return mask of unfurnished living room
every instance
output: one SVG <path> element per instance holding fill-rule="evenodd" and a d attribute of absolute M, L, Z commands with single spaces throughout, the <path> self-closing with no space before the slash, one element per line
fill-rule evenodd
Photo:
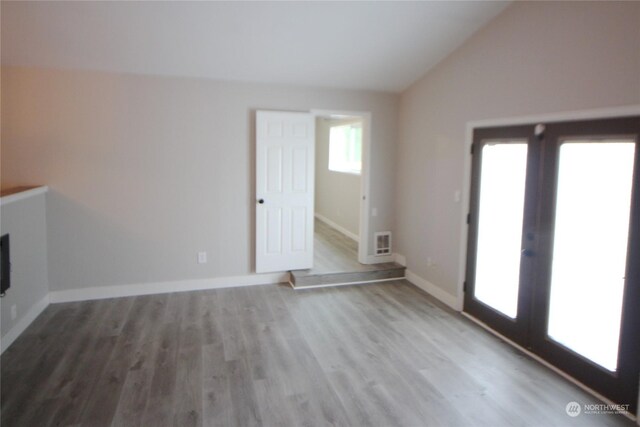
<path fill-rule="evenodd" d="M 0 255 L 0 422 L 3 427 L 84 426 L 357 426 L 639 426 L 640 341 L 640 1 L 0 1 L 1 38 Z"/>

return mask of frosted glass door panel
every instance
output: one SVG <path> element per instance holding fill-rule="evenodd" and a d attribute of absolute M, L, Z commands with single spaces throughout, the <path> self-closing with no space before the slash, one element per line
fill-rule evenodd
<path fill-rule="evenodd" d="M 548 326 L 547 333 L 552 339 L 610 371 L 615 371 L 617 366 L 623 294 L 627 256 L 631 198 L 635 145 L 632 141 L 610 141 L 604 142 L 566 141 L 560 146 L 558 180 Z"/>
<path fill-rule="evenodd" d="M 478 228 L 478 236 L 474 296 L 483 303 L 511 318 L 516 318 L 517 310 L 520 268 L 523 216 L 528 145 L 525 141 L 511 141 L 507 143 L 485 144 L 482 150 Z"/>

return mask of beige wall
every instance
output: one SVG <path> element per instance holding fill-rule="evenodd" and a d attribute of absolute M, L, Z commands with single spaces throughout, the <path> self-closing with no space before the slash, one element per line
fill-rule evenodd
<path fill-rule="evenodd" d="M 27 198 L 6 203 L 6 197 L 0 209 L 0 234 L 10 234 L 11 277 L 11 287 L 0 301 L 1 307 L 1 336 L 6 339 L 7 333 L 44 299 L 48 297 L 49 289 L 47 267 L 47 233 L 45 193 L 41 193 Z M 17 312 L 17 319 L 11 320 L 11 308 L 15 304 Z M 3 350 L 9 345 L 5 340 L 2 345 Z M 10 339 L 16 339 L 15 330 Z"/>
<path fill-rule="evenodd" d="M 316 168 L 315 175 L 316 179 L 315 206 L 315 212 L 357 236 L 359 232 L 361 177 L 357 175 L 332 171 L 328 170 L 330 128 L 337 125 L 350 123 L 354 120 L 343 120 L 319 118 L 316 121 Z"/>
<path fill-rule="evenodd" d="M 463 213 L 461 204 L 454 201 L 454 192 L 463 188 L 465 158 L 468 154 L 465 144 L 465 128 L 468 121 L 635 104 L 640 103 L 640 2 L 515 2 L 487 26 L 405 92 L 401 97 L 397 170 L 397 207 L 396 228 L 398 252 L 406 255 L 409 269 L 453 296 L 457 294 L 459 282 L 459 265 L 465 254 L 459 246 Z M 433 259 L 433 266 L 426 267 L 427 256 Z"/>
<path fill-rule="evenodd" d="M 51 291 L 78 288 L 245 275 L 254 272 L 255 174 L 254 110 L 259 109 L 307 111 L 311 109 L 372 111 L 372 207 L 377 207 L 380 214 L 371 220 L 371 233 L 393 227 L 393 191 L 397 104 L 398 96 L 382 93 L 223 82 L 201 79 L 174 78 L 77 71 L 61 71 L 42 69 L 8 68 L 2 70 L 2 178 L 4 186 L 29 183 L 49 184 L 48 205 L 49 275 Z M 209 263 L 197 265 L 197 251 L 208 251 Z"/>

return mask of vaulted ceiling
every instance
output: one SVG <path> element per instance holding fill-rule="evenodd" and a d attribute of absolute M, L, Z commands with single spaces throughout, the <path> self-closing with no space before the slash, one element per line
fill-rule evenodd
<path fill-rule="evenodd" d="M 59 2 L 1 1 L 1 56 L 3 65 L 83 69 L 148 74 L 211 78 L 216 79 L 400 92 L 418 79 L 506 7 L 508 2 L 477 1 L 363 2 L 193 2 L 187 1 L 157 2 L 151 1 Z"/>

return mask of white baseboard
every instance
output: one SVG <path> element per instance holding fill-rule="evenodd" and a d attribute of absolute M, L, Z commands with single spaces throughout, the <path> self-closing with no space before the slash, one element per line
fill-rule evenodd
<path fill-rule="evenodd" d="M 319 220 L 343 234 L 359 243 L 359 236 L 343 227 L 333 221 L 322 215 L 318 213 L 315 213 L 314 216 Z"/>
<path fill-rule="evenodd" d="M 11 345 L 28 327 L 47 307 L 50 303 L 50 299 L 49 295 L 47 295 L 32 306 L 25 314 L 0 340 L 0 353 L 4 353 Z"/>
<path fill-rule="evenodd" d="M 407 266 L 407 263 L 406 258 L 404 255 L 397 253 L 395 253 L 395 262 L 405 267 Z"/>
<path fill-rule="evenodd" d="M 212 289 L 258 285 L 285 283 L 289 282 L 289 273 L 270 273 L 268 274 L 256 274 L 241 276 L 204 279 L 124 285 L 108 286 L 66 290 L 49 292 L 50 303 L 70 302 L 143 295 Z"/>
<path fill-rule="evenodd" d="M 446 292 L 430 282 L 420 277 L 409 270 L 406 270 L 406 280 L 428 293 L 451 308 L 457 311 L 461 311 L 462 309 L 457 297 Z"/>

